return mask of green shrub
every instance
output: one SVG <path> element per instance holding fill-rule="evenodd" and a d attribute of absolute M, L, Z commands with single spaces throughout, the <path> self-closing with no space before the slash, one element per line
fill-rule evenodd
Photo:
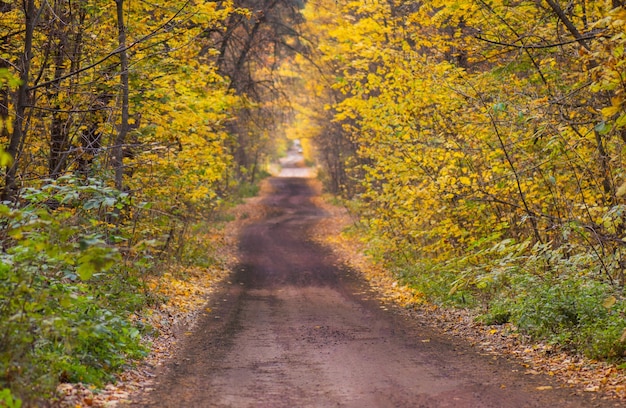
<path fill-rule="evenodd" d="M 20 399 L 13 396 L 11 390 L 7 388 L 0 390 L 0 407 L 7 408 L 21 408 L 22 402 Z"/>
<path fill-rule="evenodd" d="M 16 209 L 0 203 L 0 243 L 5 248 L 0 254 L 0 388 L 5 388 L 28 402 L 51 395 L 59 381 L 82 381 L 98 385 L 109 379 L 114 372 L 144 353 L 138 330 L 131 325 L 128 315 L 143 303 L 139 288 L 141 280 L 122 268 L 122 258 L 117 247 L 111 243 L 121 240 L 121 232 L 104 220 L 117 216 L 125 210 L 125 196 L 101 185 L 88 186 L 69 184 L 61 185 L 62 181 L 36 189 L 29 189 L 25 197 L 28 201 Z"/>
<path fill-rule="evenodd" d="M 622 335 L 626 329 L 626 321 L 624 317 L 626 302 L 615 297 L 615 290 L 610 285 L 582 277 L 568 277 L 546 280 L 531 276 L 520 277 L 515 283 L 514 291 L 508 295 L 492 302 L 483 319 L 486 323 L 502 323 L 510 321 L 516 325 L 520 331 L 538 339 L 546 340 L 567 349 L 581 352 L 592 358 L 611 359 L 623 357 L 626 347 L 622 339 Z"/>

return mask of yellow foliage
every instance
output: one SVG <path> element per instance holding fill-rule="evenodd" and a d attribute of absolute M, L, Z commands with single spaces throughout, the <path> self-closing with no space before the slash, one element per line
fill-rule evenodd
<path fill-rule="evenodd" d="M 624 79 L 626 38 L 626 13 L 622 7 L 611 11 L 599 3 L 571 16 L 573 24 L 588 34 L 592 24 L 613 34 L 587 40 L 590 50 L 575 41 L 553 46 L 564 39 L 554 36 L 554 24 L 561 24 L 549 9 L 539 7 L 537 2 L 485 2 L 428 0 L 413 8 L 406 3 L 377 0 L 365 2 L 322 0 L 307 5 L 303 11 L 308 34 L 316 38 L 317 66 L 325 75 L 312 77 L 303 88 L 309 90 L 308 108 L 301 115 L 330 117 L 354 147 L 357 156 L 344 163 L 360 163 L 351 170 L 363 180 L 358 187 L 360 211 L 378 245 L 393 251 L 443 262 L 468 251 L 491 246 L 493 236 L 570 245 L 580 251 L 589 251 L 586 233 L 568 234 L 572 225 L 584 225 L 616 239 L 624 235 L 623 222 L 616 222 L 616 214 L 622 214 L 624 182 L 623 139 L 622 127 L 626 127 Z M 321 140 L 325 130 L 311 127 L 306 133 Z M 308 71 L 306 60 L 296 60 L 302 72 Z M 589 92 L 589 82 L 592 91 L 608 93 L 610 100 Z M 310 108 L 318 100 L 319 110 Z M 591 245 L 606 245 L 595 240 Z"/>

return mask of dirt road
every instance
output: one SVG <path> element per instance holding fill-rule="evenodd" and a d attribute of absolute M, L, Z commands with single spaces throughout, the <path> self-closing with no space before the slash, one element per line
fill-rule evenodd
<path fill-rule="evenodd" d="M 210 306 L 213 311 L 201 320 L 192 335 L 188 336 L 179 358 L 168 365 L 159 375 L 154 391 L 137 399 L 137 406 L 164 407 L 545 407 L 590 407 L 615 405 L 591 400 L 589 395 L 573 395 L 573 391 L 559 388 L 548 377 L 524 375 L 524 368 L 500 358 L 479 355 L 472 347 L 442 337 L 399 311 L 382 309 L 366 284 L 349 269 L 338 264 L 331 253 L 309 240 L 309 229 L 325 214 L 309 200 L 314 193 L 306 178 L 284 178 L 271 179 L 274 192 L 265 198 L 265 202 L 272 210 L 267 218 L 248 227 L 241 236 L 242 262 Z M 536 388 L 552 385 L 555 389 L 540 391 Z"/>

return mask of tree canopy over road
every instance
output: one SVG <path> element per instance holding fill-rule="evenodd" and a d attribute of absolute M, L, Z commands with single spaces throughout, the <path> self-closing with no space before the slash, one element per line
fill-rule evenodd
<path fill-rule="evenodd" d="M 477 307 L 485 324 L 507 324 L 520 334 L 545 341 L 567 350 L 622 365 L 626 348 L 626 218 L 626 109 L 626 10 L 622 1 L 564 0 L 402 0 L 233 0 L 0 1 L 0 388 L 10 389 L 0 399 L 48 397 L 60 381 L 103 383 L 125 363 L 146 353 L 139 338 L 150 329 L 141 317 L 146 308 L 163 302 L 152 286 L 169 278 L 165 272 L 207 268 L 220 262 L 207 249 L 218 245 L 214 229 L 224 221 L 223 210 L 253 189 L 270 162 L 286 150 L 290 139 L 301 139 L 306 160 L 317 163 L 327 190 L 343 199 L 372 258 L 386 266 L 401 284 L 438 303 Z"/>

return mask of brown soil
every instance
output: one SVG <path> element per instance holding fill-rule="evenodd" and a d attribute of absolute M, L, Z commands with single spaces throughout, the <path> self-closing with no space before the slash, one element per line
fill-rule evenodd
<path fill-rule="evenodd" d="M 270 179 L 273 191 L 266 196 L 264 203 L 270 210 L 265 218 L 246 227 L 240 237 L 240 264 L 212 297 L 211 312 L 201 318 L 184 343 L 178 356 L 160 369 L 154 386 L 134 399 L 134 406 L 157 407 L 548 407 L 614 407 L 615 402 L 596 400 L 588 393 L 578 393 L 555 382 L 551 376 L 525 375 L 523 367 L 500 356 L 479 354 L 468 343 L 442 335 L 410 314 L 388 305 L 382 306 L 370 286 L 353 270 L 339 262 L 333 254 L 312 239 L 312 228 L 327 215 L 311 201 L 316 192 L 308 179 L 283 177 Z"/>

